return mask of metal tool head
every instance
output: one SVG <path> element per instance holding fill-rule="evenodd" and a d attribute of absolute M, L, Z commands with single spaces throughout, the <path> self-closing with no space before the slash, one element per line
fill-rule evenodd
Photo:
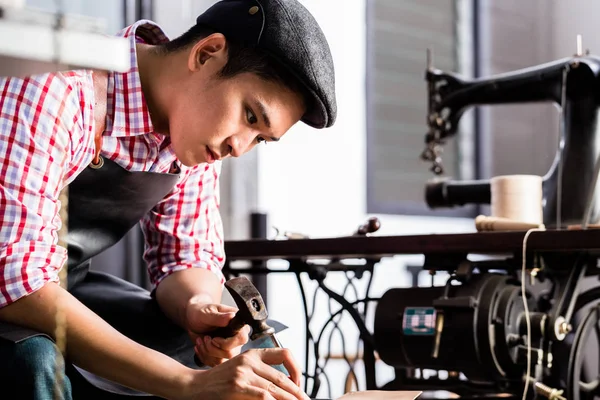
<path fill-rule="evenodd" d="M 237 277 L 226 281 L 225 286 L 231 295 L 239 310 L 236 315 L 240 320 L 252 328 L 251 340 L 253 340 L 275 333 L 275 329 L 267 323 L 268 313 L 263 299 L 260 293 L 248 278 L 242 277 Z"/>

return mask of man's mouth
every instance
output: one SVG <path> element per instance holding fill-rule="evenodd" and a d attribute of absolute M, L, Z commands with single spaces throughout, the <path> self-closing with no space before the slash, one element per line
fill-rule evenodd
<path fill-rule="evenodd" d="M 211 149 L 207 146 L 206 145 L 207 159 L 207 163 L 211 164 L 218 160 L 219 158 L 215 153 L 211 151 Z"/>

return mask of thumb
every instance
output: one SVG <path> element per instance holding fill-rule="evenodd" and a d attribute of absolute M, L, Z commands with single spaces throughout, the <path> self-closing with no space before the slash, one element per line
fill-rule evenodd
<path fill-rule="evenodd" d="M 236 314 L 236 310 L 229 307 L 225 306 L 226 308 L 218 307 L 221 305 L 210 305 L 212 306 L 206 307 L 202 310 L 202 319 L 205 324 L 217 327 L 222 327 L 227 326 L 230 320 L 234 318 Z"/>
<path fill-rule="evenodd" d="M 231 313 L 235 314 L 238 310 L 237 308 L 233 307 L 223 304 L 218 303 L 216 304 L 211 304 L 211 307 L 215 312 L 220 313 Z"/>

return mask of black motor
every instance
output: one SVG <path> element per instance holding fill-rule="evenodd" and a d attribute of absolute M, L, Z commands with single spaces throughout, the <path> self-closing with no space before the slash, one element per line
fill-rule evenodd
<path fill-rule="evenodd" d="M 495 274 L 477 274 L 459 285 L 448 284 L 442 287 L 394 289 L 387 291 L 379 301 L 375 315 L 374 336 L 376 349 L 380 357 L 386 364 L 399 368 L 442 370 L 462 373 L 472 382 L 497 382 L 521 381 L 526 365 L 526 323 L 520 283 L 510 276 Z M 535 312 L 535 301 L 526 293 L 532 326 L 532 338 L 541 338 L 541 332 L 537 332 L 543 323 L 537 320 L 543 315 Z"/>

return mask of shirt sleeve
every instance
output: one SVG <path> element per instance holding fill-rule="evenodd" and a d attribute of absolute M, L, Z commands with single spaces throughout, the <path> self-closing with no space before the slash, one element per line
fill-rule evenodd
<path fill-rule="evenodd" d="M 146 248 L 144 255 L 152 284 L 156 286 L 167 276 L 176 271 L 192 268 L 204 268 L 213 272 L 219 277 L 223 285 L 224 277 L 221 271 L 225 261 L 222 222 L 219 209 L 219 184 L 220 162 L 212 164 L 201 164 L 188 170 L 171 192 L 143 218 L 141 225 L 146 241 Z"/>
<path fill-rule="evenodd" d="M 72 136 L 82 135 L 80 104 L 78 91 L 62 74 L 45 74 L 22 79 L 16 78 L 0 78 L 0 308 L 5 306 L 37 290 L 50 281 L 58 282 L 58 273 L 67 258 L 66 249 L 57 245 L 61 222 L 58 214 L 60 207 L 58 196 L 64 184 L 63 179 L 69 169 L 72 152 L 76 150 L 71 141 Z"/>

